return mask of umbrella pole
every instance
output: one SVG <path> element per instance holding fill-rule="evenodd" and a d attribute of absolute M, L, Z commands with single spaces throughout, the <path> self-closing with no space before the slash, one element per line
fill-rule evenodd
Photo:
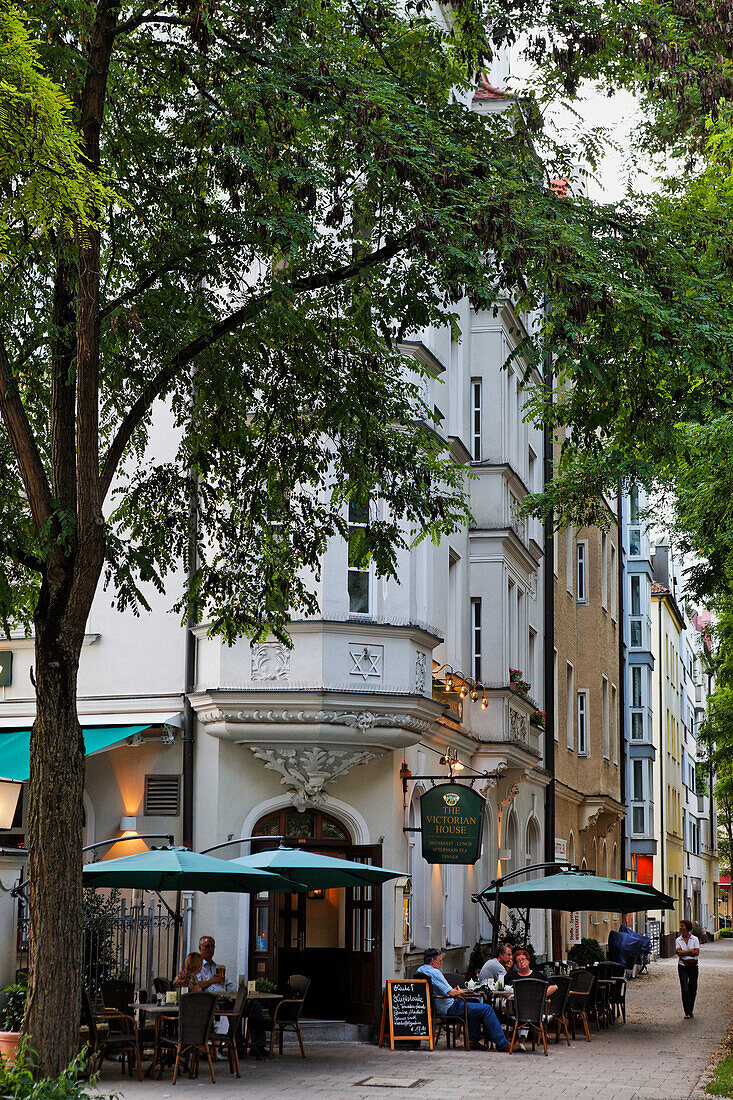
<path fill-rule="evenodd" d="M 181 908 L 181 890 L 176 892 L 176 906 L 174 916 L 173 964 L 173 968 L 172 979 L 174 980 L 179 971 L 178 959 L 180 948 L 180 933 L 182 921 Z"/>

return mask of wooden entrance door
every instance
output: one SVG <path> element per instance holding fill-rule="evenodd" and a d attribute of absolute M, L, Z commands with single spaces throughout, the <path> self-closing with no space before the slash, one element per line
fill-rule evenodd
<path fill-rule="evenodd" d="M 379 886 L 365 885 L 346 890 L 346 938 L 349 1014 L 346 1018 L 355 1023 L 371 1024 L 375 1022 L 381 1003 L 381 990 L 382 892 Z M 381 845 L 352 846 L 348 859 L 381 867 Z"/>
<path fill-rule="evenodd" d="M 309 945 L 305 895 L 258 895 L 252 899 L 250 929 L 250 978 L 265 977 L 282 986 L 291 973 L 304 973 L 312 982 L 305 1014 L 317 1018 L 345 1019 L 350 1022 L 372 1023 L 380 1008 L 381 986 L 381 888 L 365 887 L 340 891 L 344 915 L 344 947 L 326 951 Z M 253 831 L 264 839 L 252 844 L 253 851 L 259 851 L 278 843 L 266 840 L 268 836 L 283 835 L 286 844 L 343 858 L 381 865 L 381 846 L 354 846 L 344 826 L 329 815 L 313 810 L 300 813 L 291 808 L 282 810 L 263 819 Z"/>

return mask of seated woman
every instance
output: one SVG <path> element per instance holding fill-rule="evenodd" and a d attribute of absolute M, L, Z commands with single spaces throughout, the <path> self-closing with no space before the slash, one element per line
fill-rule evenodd
<path fill-rule="evenodd" d="M 504 979 L 505 985 L 513 985 L 515 981 L 525 978 L 534 978 L 545 981 L 546 980 L 543 974 L 537 971 L 532 970 L 531 965 L 531 958 L 528 950 L 524 948 L 516 948 L 513 954 L 513 964 L 507 972 Z M 546 994 L 549 998 L 556 990 L 557 986 L 553 984 L 547 986 Z"/>
<path fill-rule="evenodd" d="M 197 991 L 199 988 L 199 982 L 197 976 L 201 969 L 203 964 L 203 958 L 201 954 L 197 952 L 190 952 L 186 957 L 183 968 L 176 977 L 174 981 L 175 988 L 188 988 L 189 991 Z"/>
<path fill-rule="evenodd" d="M 529 978 L 535 978 L 539 980 L 546 981 L 543 974 L 531 969 L 531 958 L 528 950 L 521 948 L 516 948 L 513 954 L 513 964 L 507 972 L 504 981 L 506 985 L 513 985 L 518 981 Z M 527 1028 L 520 1028 L 518 1034 L 520 1051 L 525 1049 L 524 1041 L 528 1036 Z M 546 997 L 550 997 L 557 989 L 556 984 L 546 984 Z M 513 1019 L 511 1004 L 507 1009 L 509 1017 Z"/>

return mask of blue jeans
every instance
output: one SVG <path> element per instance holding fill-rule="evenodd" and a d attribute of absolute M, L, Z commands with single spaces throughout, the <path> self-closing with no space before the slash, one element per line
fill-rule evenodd
<path fill-rule="evenodd" d="M 507 1040 L 496 1015 L 492 1007 L 484 1004 L 470 1002 L 466 1004 L 468 1019 L 469 1035 L 472 1042 L 480 1042 L 486 1033 L 493 1044 L 500 1048 L 507 1046 Z M 453 1003 L 448 1010 L 448 1015 L 463 1015 L 464 1003 L 459 999 L 454 999 Z"/>

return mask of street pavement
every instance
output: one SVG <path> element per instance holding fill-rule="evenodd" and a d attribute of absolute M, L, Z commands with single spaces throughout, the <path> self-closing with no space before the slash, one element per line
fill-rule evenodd
<path fill-rule="evenodd" d="M 113 1092 L 123 1100 L 195 1100 L 207 1089 L 220 1100 L 271 1100 L 273 1096 L 289 1098 L 343 1097 L 358 1100 L 417 1095 L 426 1100 L 468 1100 L 472 1098 L 511 1100 L 552 1100 L 568 1097 L 590 1100 L 685 1100 L 703 1095 L 701 1079 L 733 1024 L 733 941 L 725 940 L 702 947 L 698 996 L 694 1020 L 684 1020 L 674 959 L 653 963 L 649 974 L 628 984 L 626 1021 L 599 1033 L 592 1029 L 592 1043 L 580 1037 L 570 1045 L 551 1043 L 548 1057 L 539 1051 L 515 1052 L 512 1056 L 488 1052 L 436 1049 L 390 1051 L 367 1044 L 324 1043 L 307 1045 L 307 1059 L 300 1058 L 296 1043 L 286 1038 L 285 1054 L 270 1061 L 243 1060 L 241 1080 L 231 1076 L 225 1062 L 216 1063 L 217 1083 L 212 1085 L 204 1064 L 198 1082 L 183 1074 L 174 1088 L 169 1071 L 161 1081 L 132 1082 L 112 1063 L 107 1062 L 97 1090 L 103 1096 Z"/>

